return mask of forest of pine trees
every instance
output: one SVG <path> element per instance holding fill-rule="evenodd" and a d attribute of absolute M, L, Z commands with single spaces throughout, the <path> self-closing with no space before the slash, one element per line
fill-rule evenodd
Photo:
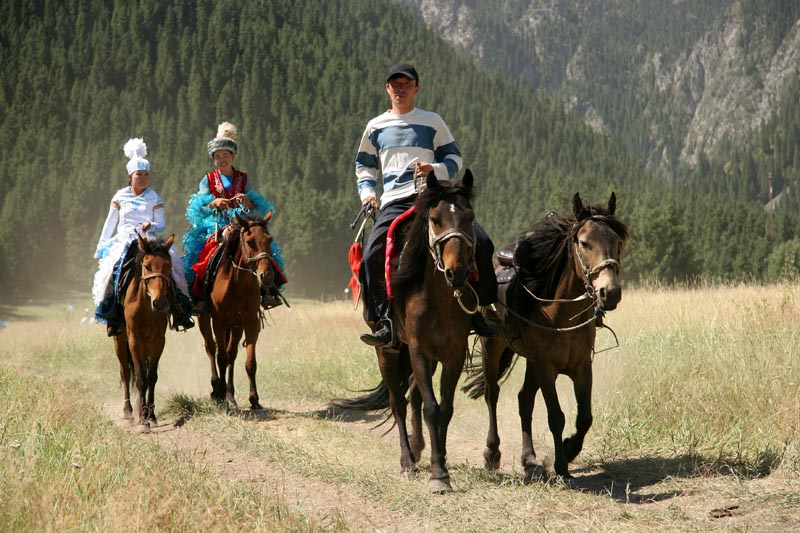
<path fill-rule="evenodd" d="M 440 41 L 406 11 L 386 0 L 281 0 L 257 1 L 205 0 L 165 2 L 99 0 L 11 1 L 0 5 L 0 55 L 5 74 L 0 79 L 0 163 L 6 174 L 0 185 L 0 298 L 23 296 L 33 287 L 66 286 L 89 292 L 95 263 L 92 256 L 112 193 L 127 183 L 122 145 L 129 137 L 142 136 L 149 147 L 154 189 L 165 199 L 168 231 L 181 235 L 188 226 L 182 214 L 202 175 L 213 167 L 204 147 L 223 119 L 237 123 L 241 137 L 237 166 L 250 174 L 253 185 L 278 206 L 271 229 L 284 250 L 292 292 L 303 295 L 340 294 L 348 279 L 347 251 L 353 235 L 348 226 L 359 206 L 352 165 L 365 122 L 388 107 L 383 82 L 386 67 L 398 60 L 414 61 L 421 76 L 419 106 L 442 114 L 459 142 L 465 163 L 477 177 L 476 215 L 498 246 L 510 241 L 550 210 L 566 211 L 575 192 L 601 202 L 616 190 L 619 216 L 631 226 L 633 238 L 623 261 L 626 280 L 656 279 L 668 282 L 698 275 L 761 280 L 792 274 L 797 265 L 798 208 L 796 199 L 800 116 L 796 93 L 750 145 L 732 147 L 729 161 L 707 161 L 673 184 L 648 174 L 636 154 L 627 154 L 616 141 L 596 133 L 568 114 L 560 103 L 496 72 L 484 72 Z M 772 176 L 774 190 L 789 192 L 771 218 L 764 209 L 766 172 Z"/>

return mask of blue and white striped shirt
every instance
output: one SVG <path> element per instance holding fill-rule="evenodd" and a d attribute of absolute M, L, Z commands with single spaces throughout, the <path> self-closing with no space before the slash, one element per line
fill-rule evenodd
<path fill-rule="evenodd" d="M 415 192 L 413 171 L 416 162 L 432 163 L 436 177 L 440 180 L 450 180 L 456 176 L 462 165 L 462 157 L 455 140 L 443 119 L 435 113 L 415 108 L 404 114 L 395 114 L 388 111 L 374 118 L 367 124 L 357 153 L 355 166 L 359 195 L 362 201 L 371 196 L 377 197 L 375 190 L 380 176 L 382 183 L 381 205 L 409 196 Z"/>

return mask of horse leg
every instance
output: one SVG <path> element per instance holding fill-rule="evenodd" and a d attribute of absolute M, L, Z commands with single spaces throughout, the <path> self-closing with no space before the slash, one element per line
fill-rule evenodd
<path fill-rule="evenodd" d="M 217 345 L 214 338 L 214 334 L 212 330 L 210 316 L 206 313 L 201 313 L 198 317 L 198 327 L 204 339 L 204 345 L 211 367 L 211 383 L 212 389 L 211 398 L 220 403 L 224 398 L 224 383 L 220 378 L 217 368 L 216 361 Z"/>
<path fill-rule="evenodd" d="M 225 397 L 228 407 L 228 409 L 235 412 L 239 410 L 238 405 L 235 399 L 234 366 L 238 351 L 238 343 L 241 338 L 243 332 L 242 328 L 237 326 L 229 330 L 225 345 L 226 358 L 225 356 L 226 365 L 224 369 L 220 365 L 220 373 L 226 376 L 225 380 L 226 384 L 226 390 Z"/>
<path fill-rule="evenodd" d="M 410 448 L 406 422 L 407 401 L 406 401 L 400 362 L 401 352 L 393 348 L 376 348 L 379 367 L 383 380 L 388 390 L 390 406 L 398 429 L 401 452 L 400 462 L 402 474 L 407 475 L 417 472 L 416 459 Z M 404 346 L 402 350 L 408 350 Z"/>
<path fill-rule="evenodd" d="M 250 321 L 245 325 L 245 336 L 246 354 L 245 369 L 248 376 L 250 388 L 249 397 L 250 406 L 252 410 L 262 410 L 263 408 L 259 401 L 259 396 L 257 391 L 256 382 L 257 363 L 256 358 L 256 343 L 258 339 L 260 328 L 260 323 L 256 317 L 256 320 Z"/>
<path fill-rule="evenodd" d="M 423 414 L 428 429 L 431 449 L 430 467 L 431 471 L 429 480 L 431 491 L 438 493 L 451 490 L 450 478 L 445 463 L 446 459 L 440 436 L 439 428 L 442 420 L 442 410 L 433 392 L 432 375 L 432 365 L 420 352 L 419 347 L 410 347 L 410 353 L 414 374 L 414 381 L 420 391 L 423 402 Z"/>
<path fill-rule="evenodd" d="M 526 359 L 526 370 L 523 384 L 518 394 L 518 411 L 521 423 L 522 441 L 521 463 L 525 471 L 525 478 L 528 482 L 533 479 L 539 469 L 543 467 L 542 463 L 536 456 L 532 441 L 532 416 L 534 408 L 536 394 L 539 389 L 539 384 L 535 372 L 535 367 L 534 362 L 530 359 Z"/>
<path fill-rule="evenodd" d="M 565 478 L 571 478 L 568 467 L 568 462 L 565 455 L 562 438 L 565 425 L 565 417 L 559 402 L 555 383 L 557 374 L 554 371 L 546 370 L 536 375 L 539 380 L 544 400 L 546 404 L 547 410 L 548 425 L 552 435 L 554 444 L 554 469 L 556 474 Z"/>
<path fill-rule="evenodd" d="M 442 369 L 440 379 L 440 399 L 439 404 L 440 412 L 438 428 L 438 441 L 440 468 L 443 473 L 443 478 L 434 478 L 434 469 L 432 468 L 432 477 L 431 488 L 432 492 L 443 492 L 451 490 L 446 462 L 447 454 L 447 435 L 449 426 L 454 410 L 454 397 L 457 386 L 464 364 L 464 359 L 466 352 L 466 346 L 459 346 L 447 360 L 442 363 Z"/>
<path fill-rule="evenodd" d="M 130 346 L 133 362 L 133 377 L 137 393 L 135 413 L 138 420 L 138 431 L 142 433 L 149 432 L 150 428 L 147 418 L 146 400 L 147 388 L 147 379 L 145 365 L 140 353 L 141 348 L 136 342 L 131 342 Z"/>
<path fill-rule="evenodd" d="M 421 454 L 425 447 L 425 441 L 422 426 L 422 397 L 418 387 L 412 382 L 409 392 L 409 400 L 411 408 L 411 426 L 412 432 L 410 438 L 410 445 L 414 458 L 418 460 L 421 456 Z"/>
<path fill-rule="evenodd" d="M 115 351 L 117 357 L 120 365 L 120 377 L 123 389 L 124 399 L 122 418 L 130 424 L 133 422 L 133 410 L 131 405 L 130 396 L 131 368 L 132 363 L 128 346 L 126 332 L 114 337 Z"/>
<path fill-rule="evenodd" d="M 161 354 L 163 350 L 165 342 L 163 336 L 155 345 L 152 349 L 151 355 L 148 361 L 147 368 L 148 375 L 147 380 L 147 396 L 146 411 L 147 419 L 153 426 L 157 426 L 157 418 L 155 414 L 155 388 L 158 377 L 158 366 Z"/>
<path fill-rule="evenodd" d="M 508 347 L 504 349 L 502 344 L 497 338 L 482 338 L 483 348 L 482 370 L 484 379 L 484 398 L 488 409 L 489 421 L 489 427 L 486 439 L 486 447 L 483 453 L 485 468 L 489 470 L 496 470 L 499 466 L 502 455 L 499 448 L 501 443 L 497 425 L 497 403 L 499 395 L 499 363 L 504 352 L 512 352 Z"/>
<path fill-rule="evenodd" d="M 564 451 L 567 462 L 572 462 L 582 450 L 584 438 L 591 426 L 593 419 L 591 411 L 592 371 L 591 361 L 589 361 L 572 377 L 577 406 L 576 429 L 574 434 L 563 442 Z"/>

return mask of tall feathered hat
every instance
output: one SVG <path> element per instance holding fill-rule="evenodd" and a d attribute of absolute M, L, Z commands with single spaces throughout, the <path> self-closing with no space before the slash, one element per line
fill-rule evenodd
<path fill-rule="evenodd" d="M 124 153 L 129 159 L 126 167 L 128 175 L 132 174 L 139 170 L 150 170 L 150 163 L 144 158 L 147 154 L 147 148 L 142 138 L 132 138 L 127 141 L 123 147 Z"/>
<path fill-rule="evenodd" d="M 236 126 L 227 121 L 219 124 L 217 134 L 212 140 L 208 142 L 207 147 L 209 156 L 213 158 L 214 151 L 223 150 L 228 150 L 235 154 L 237 153 L 238 130 Z"/>

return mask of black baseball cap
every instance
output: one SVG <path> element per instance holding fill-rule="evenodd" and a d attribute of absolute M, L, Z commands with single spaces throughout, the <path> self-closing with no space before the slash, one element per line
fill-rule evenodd
<path fill-rule="evenodd" d="M 415 68 L 411 65 L 407 63 L 399 63 L 392 66 L 389 70 L 386 79 L 387 83 L 393 78 L 399 76 L 403 76 L 418 82 L 419 78 L 418 74 Z"/>

